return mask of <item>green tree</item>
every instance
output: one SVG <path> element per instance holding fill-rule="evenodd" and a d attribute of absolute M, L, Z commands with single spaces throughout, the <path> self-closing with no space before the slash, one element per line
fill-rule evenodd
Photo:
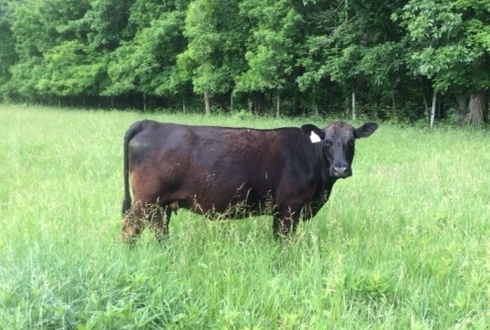
<path fill-rule="evenodd" d="M 92 95 L 98 95 L 95 83 L 103 68 L 89 46 L 87 40 L 88 31 L 81 22 L 90 5 L 88 1 L 70 0 L 51 0 L 50 7 L 56 15 L 52 17 L 52 23 L 55 27 L 57 34 L 57 44 L 48 49 L 43 52 L 44 66 L 45 71 L 39 78 L 37 85 L 38 90 L 47 94 L 65 97 Z"/>
<path fill-rule="evenodd" d="M 241 43 L 240 32 L 243 23 L 238 16 L 238 2 L 234 0 L 196 0 L 190 3 L 186 13 L 184 33 L 188 40 L 188 44 L 186 50 L 178 56 L 177 63 L 183 76 L 191 79 L 195 93 L 203 94 L 206 114 L 211 114 L 211 109 L 210 99 L 214 94 L 229 92 L 233 89 L 234 77 L 242 70 L 243 64 L 240 55 Z"/>
<path fill-rule="evenodd" d="M 40 95 L 37 85 L 39 79 L 45 71 L 45 65 L 43 54 L 58 42 L 58 33 L 53 22 L 53 17 L 57 15 L 52 9 L 48 1 L 29 1 L 13 3 L 13 17 L 11 29 L 15 42 L 15 51 L 19 60 L 10 67 L 11 77 L 9 88 L 11 89 L 10 93 L 18 97 L 33 101 Z"/>
<path fill-rule="evenodd" d="M 260 112 L 262 107 L 260 103 L 263 93 L 268 92 L 275 92 L 277 100 L 277 112 L 279 116 L 279 94 L 288 86 L 295 83 L 293 74 L 296 68 L 295 61 L 298 55 L 297 43 L 301 35 L 301 17 L 290 4 L 287 0 L 269 0 L 263 1 L 247 0 L 240 3 L 240 14 L 248 20 L 251 24 L 245 55 L 248 66 L 246 71 L 236 77 L 236 92 L 252 92 L 255 96 L 255 110 Z"/>
<path fill-rule="evenodd" d="M 108 74 L 108 66 L 111 61 L 111 55 L 121 44 L 131 39 L 132 36 L 127 33 L 127 29 L 129 17 L 129 10 L 133 0 L 90 0 L 91 8 L 87 10 L 84 16 L 79 22 L 87 32 L 87 44 L 89 48 L 91 57 L 95 60 L 91 64 L 93 71 L 96 75 L 94 77 L 93 87 L 96 95 L 104 95 L 104 91 L 110 88 L 111 84 L 111 80 Z M 111 106 L 114 106 L 113 101 L 111 97 Z"/>
<path fill-rule="evenodd" d="M 16 52 L 20 60 L 11 67 L 12 77 L 10 86 L 21 96 L 32 100 L 33 98 L 47 99 L 58 96 L 98 95 L 98 91 L 96 83 L 100 74 L 100 59 L 88 45 L 88 37 L 89 31 L 83 20 L 90 5 L 88 1 L 68 0 L 39 0 L 20 2 L 15 5 L 14 18 L 12 29 L 16 42 Z"/>
<path fill-rule="evenodd" d="M 14 36 L 11 30 L 11 27 L 13 19 L 13 12 L 11 2 L 10 0 L 0 0 L 0 99 L 4 99 L 8 97 L 9 88 L 8 85 L 10 83 L 11 77 L 10 67 L 15 64 L 18 59 L 17 55 L 15 52 L 15 41 Z"/>
<path fill-rule="evenodd" d="M 162 95 L 171 97 L 182 89 L 184 82 L 181 78 L 177 69 L 176 62 L 177 55 L 183 51 L 186 45 L 186 41 L 183 35 L 184 16 L 185 12 L 178 3 L 154 1 L 145 1 L 137 0 L 130 9 L 130 14 L 127 34 L 135 34 L 131 40 L 123 42 L 111 55 L 111 60 L 108 67 L 108 73 L 112 83 L 102 93 L 108 95 L 118 95 L 132 93 L 139 93 L 143 95 L 145 110 L 147 106 L 146 100 L 148 95 L 161 96 Z"/>
<path fill-rule="evenodd" d="M 338 84 L 343 94 L 346 99 L 352 95 L 358 95 L 357 99 L 361 104 L 385 102 L 388 98 L 394 108 L 394 99 L 395 91 L 404 75 L 403 60 L 403 46 L 400 42 L 404 33 L 390 18 L 395 3 L 391 1 L 340 0 L 332 2 L 305 1 L 311 10 L 306 12 L 306 21 L 310 22 L 305 44 L 305 51 L 308 55 L 301 58 L 299 63 L 304 67 L 304 72 L 298 79 L 300 86 L 303 90 L 313 89 L 316 95 L 317 85 L 322 81 L 332 81 Z"/>
<path fill-rule="evenodd" d="M 37 86 L 41 92 L 45 92 L 52 95 L 69 97 L 78 96 L 97 96 L 99 92 L 97 85 L 98 78 L 105 75 L 106 66 L 95 54 L 91 52 L 89 47 L 78 40 L 67 40 L 47 51 L 44 55 L 45 70 L 38 81 Z"/>
<path fill-rule="evenodd" d="M 478 124 L 484 121 L 487 112 L 485 97 L 485 92 L 490 86 L 488 71 L 489 67 L 488 54 L 488 28 L 484 28 L 490 23 L 490 1 L 468 0 L 437 1 L 419 0 L 411 0 L 404 8 L 400 16 L 394 15 L 394 20 L 400 20 L 402 26 L 407 29 L 407 43 L 409 50 L 406 61 L 414 76 L 424 76 L 431 80 L 435 91 L 455 95 L 459 100 L 459 104 L 466 103 L 460 101 L 467 99 L 468 119 L 472 124 Z M 463 113 L 467 110 L 461 109 Z"/>

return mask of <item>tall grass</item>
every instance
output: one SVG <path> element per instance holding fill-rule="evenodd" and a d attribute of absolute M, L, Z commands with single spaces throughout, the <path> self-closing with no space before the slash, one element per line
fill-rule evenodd
<path fill-rule="evenodd" d="M 210 222 L 183 210 L 172 218 L 169 239 L 160 246 L 147 230 L 132 250 L 120 243 L 122 185 L 122 138 L 127 127 L 136 120 L 145 118 L 184 123 L 262 127 L 301 125 L 301 120 L 287 120 L 200 116 L 64 110 L 44 108 L 0 106 L 1 137 L 0 142 L 0 329 L 390 329 L 486 329 L 490 321 L 490 137 L 487 131 L 440 128 L 431 131 L 383 124 L 372 137 L 358 141 L 353 177 L 338 182 L 328 203 L 315 218 L 300 225 L 297 235 L 289 242 L 277 242 L 272 238 L 271 217 L 260 217 L 237 221 Z"/>

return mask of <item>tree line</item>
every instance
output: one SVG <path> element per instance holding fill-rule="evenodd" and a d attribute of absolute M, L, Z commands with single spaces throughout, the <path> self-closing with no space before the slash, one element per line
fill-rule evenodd
<path fill-rule="evenodd" d="M 131 108 L 150 110 L 156 108 L 231 112 L 241 110 L 282 115 L 320 115 L 338 112 L 382 118 L 394 117 L 405 120 L 428 120 L 429 116 L 474 124 L 486 122 L 488 115 L 485 94 L 490 85 L 490 0 L 142 0 L 0 0 L 0 100 L 4 102 L 27 102 L 79 107 Z"/>

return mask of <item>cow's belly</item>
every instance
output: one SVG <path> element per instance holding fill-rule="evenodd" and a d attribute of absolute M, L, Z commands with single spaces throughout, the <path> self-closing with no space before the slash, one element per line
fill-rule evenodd
<path fill-rule="evenodd" d="M 247 217 L 251 215 L 272 214 L 272 198 L 267 194 L 263 194 L 259 195 L 254 189 L 242 189 L 240 190 L 235 190 L 234 193 L 222 191 L 219 195 L 208 193 L 196 194 L 179 200 L 179 207 L 186 208 L 196 213 L 205 215 L 211 218 L 235 218 L 237 219 Z"/>

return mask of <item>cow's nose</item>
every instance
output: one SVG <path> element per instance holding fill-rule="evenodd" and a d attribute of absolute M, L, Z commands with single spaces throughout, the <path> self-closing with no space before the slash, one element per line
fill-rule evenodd
<path fill-rule="evenodd" d="M 353 174 L 352 173 L 350 169 L 350 167 L 342 166 L 335 166 L 337 167 L 333 167 L 333 172 L 334 176 L 340 178 L 344 178 L 349 176 Z"/>

